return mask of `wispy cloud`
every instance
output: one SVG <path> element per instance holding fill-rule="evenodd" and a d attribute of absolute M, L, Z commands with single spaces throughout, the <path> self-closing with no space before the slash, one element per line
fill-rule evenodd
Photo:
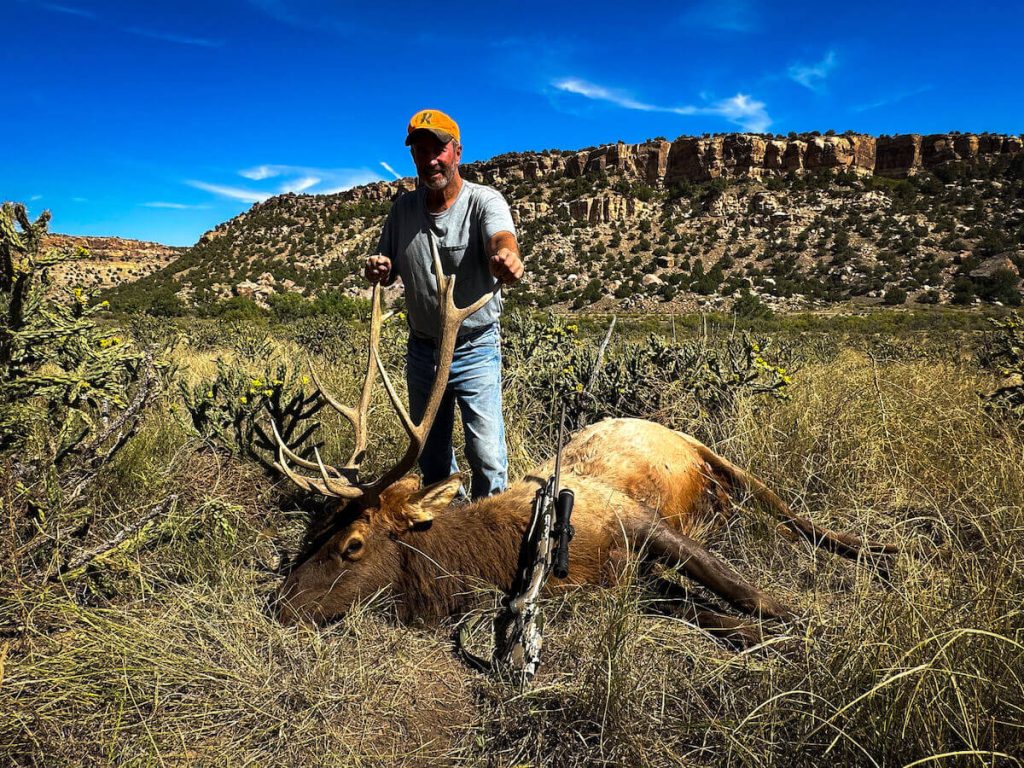
<path fill-rule="evenodd" d="M 383 168 L 395 177 L 395 179 L 399 179 L 403 178 L 395 169 L 386 162 L 382 161 L 381 160 L 380 164 Z"/>
<path fill-rule="evenodd" d="M 315 176 L 309 176 L 286 182 L 280 188 L 281 193 L 300 193 L 320 183 L 321 179 Z"/>
<path fill-rule="evenodd" d="M 227 198 L 244 202 L 253 203 L 261 202 L 274 195 L 272 192 L 264 192 L 225 185 L 213 184 L 196 180 L 187 180 L 186 183 L 190 186 Z"/>
<path fill-rule="evenodd" d="M 346 191 L 353 187 L 383 180 L 377 172 L 367 170 L 353 171 L 348 180 L 337 184 L 331 187 L 316 190 L 316 194 L 335 194 Z"/>
<path fill-rule="evenodd" d="M 223 46 L 223 41 L 214 39 L 191 37 L 179 35 L 167 32 L 134 27 L 127 27 L 124 31 L 137 35 L 172 43 L 184 45 L 214 48 Z"/>
<path fill-rule="evenodd" d="M 755 31 L 760 27 L 760 21 L 758 11 L 749 0 L 703 0 L 694 5 L 678 18 L 685 27 L 695 27 L 733 33 L 747 33 Z"/>
<path fill-rule="evenodd" d="M 718 115 L 750 132 L 762 132 L 772 123 L 771 119 L 767 112 L 765 103 L 757 100 L 746 94 L 738 93 L 733 97 L 709 104 L 701 105 L 662 106 L 637 100 L 625 91 L 609 88 L 577 78 L 565 78 L 553 83 L 554 87 L 562 91 L 579 95 L 593 100 L 604 101 L 625 109 L 683 115 Z"/>
<path fill-rule="evenodd" d="M 260 165 L 250 169 L 244 169 L 239 171 L 239 175 L 252 180 L 261 180 L 274 177 L 280 175 L 281 171 L 279 166 Z"/>
<path fill-rule="evenodd" d="M 211 208 L 207 205 L 198 205 L 159 201 L 147 202 L 140 204 L 144 207 L 159 209 L 188 210 L 203 210 Z"/>
<path fill-rule="evenodd" d="M 118 29 L 127 33 L 182 45 L 196 46 L 213 48 L 220 47 L 224 44 L 222 40 L 202 37 L 197 37 L 161 30 L 156 30 L 133 26 L 125 27 L 114 25 Z M 39 2 L 38 7 L 51 11 L 93 20 L 101 21 L 95 12 L 90 10 L 64 4 L 48 2 Z"/>
<path fill-rule="evenodd" d="M 91 11 L 85 9 L 53 3 L 44 2 L 39 4 L 44 9 L 60 13 L 91 19 L 95 18 L 95 14 Z"/>
<path fill-rule="evenodd" d="M 43 199 L 43 195 L 40 194 L 30 195 L 29 199 L 32 203 L 33 202 Z"/>
<path fill-rule="evenodd" d="M 88 202 L 88 198 L 83 197 L 79 196 L 75 196 L 71 198 L 72 201 L 78 203 L 83 203 Z"/>
<path fill-rule="evenodd" d="M 914 89 L 897 92 L 882 97 L 872 102 L 853 106 L 850 109 L 851 112 L 858 113 L 875 109 L 897 103 L 917 95 L 933 90 L 934 86 L 930 84 L 926 84 Z"/>
<path fill-rule="evenodd" d="M 792 80 L 809 89 L 816 92 L 823 89 L 827 79 L 837 65 L 837 57 L 834 50 L 829 50 L 821 60 L 814 64 L 794 63 L 788 68 L 788 75 Z"/>
<path fill-rule="evenodd" d="M 194 180 L 185 181 L 188 185 L 229 199 L 252 203 L 261 202 L 275 195 L 290 193 L 334 194 L 358 185 L 382 180 L 382 176 L 377 172 L 366 168 L 344 169 L 333 169 L 273 164 L 261 164 L 238 171 L 238 175 L 257 183 L 252 186 L 241 187 L 234 184 Z M 269 179 L 274 179 L 274 188 L 253 188 L 264 186 L 258 183 Z"/>

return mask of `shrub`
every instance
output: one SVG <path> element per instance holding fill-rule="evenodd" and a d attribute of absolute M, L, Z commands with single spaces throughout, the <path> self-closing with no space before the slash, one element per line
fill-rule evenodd
<path fill-rule="evenodd" d="M 121 336 L 97 324 L 97 315 L 107 309 L 106 303 L 89 306 L 89 296 L 79 287 L 65 293 L 66 303 L 46 295 L 51 282 L 49 267 L 87 254 L 84 250 L 72 255 L 41 251 L 50 215 L 46 212 L 30 223 L 24 205 L 5 203 L 0 210 L 0 417 L 0 451 L 23 446 L 37 428 L 44 432 L 38 467 L 21 466 L 25 479 L 57 479 L 57 486 L 72 475 L 79 487 L 83 476 L 93 477 L 100 466 L 114 455 L 133 432 L 151 391 L 152 373 L 142 354 Z M 135 398 L 130 390 L 138 384 Z"/>
<path fill-rule="evenodd" d="M 890 306 L 901 305 L 907 301 L 908 295 L 906 291 L 898 287 L 894 286 L 887 289 L 883 297 L 883 304 Z"/>
<path fill-rule="evenodd" d="M 982 353 L 982 363 L 1004 378 L 1004 384 L 991 393 L 982 396 L 987 410 L 1001 419 L 1011 419 L 1024 428 L 1024 318 L 1018 313 L 1012 313 L 1009 317 L 1002 319 L 991 319 L 992 329 L 986 336 Z"/>

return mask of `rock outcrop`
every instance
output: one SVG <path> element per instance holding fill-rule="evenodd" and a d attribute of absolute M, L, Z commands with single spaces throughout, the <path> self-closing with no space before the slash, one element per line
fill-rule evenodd
<path fill-rule="evenodd" d="M 105 289 L 146 276 L 165 266 L 178 257 L 185 249 L 152 242 L 135 240 L 118 237 L 80 236 L 50 234 L 45 237 L 43 244 L 44 251 L 54 250 L 65 253 L 80 253 L 80 258 L 58 264 L 50 268 L 54 286 L 78 286 L 94 289 Z"/>
<path fill-rule="evenodd" d="M 637 144 L 616 143 L 572 152 L 512 153 L 462 166 L 467 179 L 493 184 L 523 181 L 541 181 L 561 176 L 575 178 L 589 174 L 614 173 L 633 182 L 659 187 L 685 182 L 701 182 L 717 178 L 752 177 L 830 170 L 900 178 L 949 162 L 977 162 L 1024 151 L 1024 144 L 1019 136 L 953 133 L 928 135 L 912 134 L 876 137 L 849 133 L 841 135 L 793 134 L 786 138 L 760 134 L 728 134 L 699 137 L 682 136 L 673 141 L 656 139 Z"/>

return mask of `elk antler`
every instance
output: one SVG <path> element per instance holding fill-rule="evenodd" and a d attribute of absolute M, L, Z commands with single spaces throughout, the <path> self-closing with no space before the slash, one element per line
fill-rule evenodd
<path fill-rule="evenodd" d="M 355 432 L 355 445 L 348 461 L 341 469 L 324 464 L 314 448 L 315 463 L 301 458 L 287 447 L 273 422 L 273 433 L 278 449 L 275 467 L 302 489 L 337 498 L 352 499 L 363 497 L 375 498 L 377 494 L 410 471 L 418 459 L 437 413 L 448 382 L 458 331 L 463 321 L 488 303 L 500 291 L 500 286 L 465 308 L 457 308 L 454 303 L 455 277 L 444 274 L 437 245 L 432 233 L 428 233 L 437 287 L 441 332 L 435 378 L 419 423 L 414 423 L 405 407 L 401 402 L 380 357 L 379 343 L 382 320 L 380 305 L 380 283 L 374 284 L 366 371 L 358 407 L 354 409 L 340 403 L 327 392 L 311 367 L 312 378 L 319 392 L 330 405 L 349 420 Z M 372 483 L 358 483 L 356 477 L 365 455 L 367 440 L 367 415 L 376 368 L 379 369 L 386 391 L 410 439 L 406 451 L 397 464 Z M 319 471 L 320 479 L 297 474 L 288 467 L 288 461 L 306 469 Z"/>
<path fill-rule="evenodd" d="M 303 490 L 312 491 L 337 498 L 352 499 L 362 497 L 365 489 L 356 483 L 358 470 L 364 458 L 367 440 L 367 416 L 375 374 L 375 360 L 379 359 L 378 349 L 382 322 L 380 300 L 380 283 L 373 285 L 371 304 L 371 317 L 366 367 L 360 398 L 357 409 L 343 405 L 325 390 L 314 369 L 310 365 L 310 372 L 314 383 L 320 395 L 352 424 L 355 435 L 353 452 L 342 469 L 324 465 L 318 452 L 314 449 L 315 463 L 301 458 L 289 449 L 279 434 L 276 424 L 272 424 L 273 434 L 278 447 L 278 454 L 275 466 Z M 318 479 L 293 473 L 288 466 L 288 460 L 304 469 L 318 470 L 322 478 Z"/>
<path fill-rule="evenodd" d="M 438 344 L 438 357 L 434 382 L 419 424 L 414 423 L 399 398 L 375 348 L 373 352 L 386 390 L 410 438 L 410 442 L 401 460 L 372 485 L 378 491 L 399 479 L 412 469 L 420 455 L 438 410 L 448 382 L 459 328 L 463 321 L 488 303 L 500 290 L 500 285 L 465 308 L 457 308 L 454 303 L 455 275 L 448 276 L 444 274 L 436 241 L 432 232 L 427 232 L 429 241 L 437 285 L 441 332 L 441 338 Z"/>

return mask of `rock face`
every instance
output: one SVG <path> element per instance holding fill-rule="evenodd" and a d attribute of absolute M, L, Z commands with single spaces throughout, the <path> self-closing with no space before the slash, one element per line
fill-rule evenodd
<path fill-rule="evenodd" d="M 614 193 L 610 193 L 602 196 L 582 198 L 566 203 L 562 203 L 559 207 L 563 213 L 563 217 L 576 221 L 594 223 L 606 223 L 625 220 L 634 216 L 645 207 L 643 203 L 633 198 L 627 198 Z"/>
<path fill-rule="evenodd" d="M 616 173 L 630 181 L 656 187 L 725 177 L 782 175 L 807 171 L 832 170 L 900 178 L 952 161 L 973 162 L 1024 151 L 1021 137 L 986 134 L 913 134 L 877 137 L 850 133 L 841 135 L 793 134 L 786 138 L 757 134 L 728 134 L 700 137 L 680 137 L 673 141 L 655 139 L 639 144 L 616 143 L 572 152 L 512 153 L 462 166 L 465 178 L 490 184 L 523 181 L 543 181 L 563 176 L 569 178 L 601 173 Z"/>
<path fill-rule="evenodd" d="M 85 252 L 82 257 L 53 266 L 50 273 L 54 279 L 54 286 L 78 286 L 95 289 L 105 289 L 146 276 L 165 266 L 178 257 L 186 249 L 150 242 L 111 237 L 75 236 L 59 234 L 49 234 L 44 238 L 43 251 L 54 250 L 66 253 Z"/>

